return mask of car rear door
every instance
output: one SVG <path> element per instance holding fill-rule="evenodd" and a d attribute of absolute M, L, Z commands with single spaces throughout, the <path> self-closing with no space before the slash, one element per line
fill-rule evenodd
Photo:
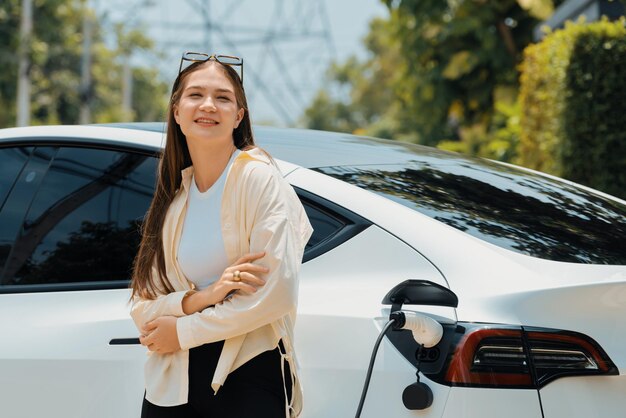
<path fill-rule="evenodd" d="M 0 319 L 0 371 L 0 403 L 4 417 L 137 417 L 141 406 L 145 349 L 136 343 L 137 332 L 128 314 L 130 268 L 139 241 L 139 227 L 152 196 L 157 162 L 151 155 L 124 149 L 108 149 L 39 140 L 30 144 L 0 147 Z"/>

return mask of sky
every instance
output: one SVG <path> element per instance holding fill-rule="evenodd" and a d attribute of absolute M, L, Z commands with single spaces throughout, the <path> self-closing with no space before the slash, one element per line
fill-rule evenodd
<path fill-rule="evenodd" d="M 389 13 L 380 0 L 125 0 L 90 0 L 92 5 L 108 24 L 124 22 L 127 27 L 139 28 L 156 42 L 157 49 L 164 54 L 160 57 L 138 51 L 132 55 L 136 65 L 154 65 L 170 84 L 175 77 L 182 51 L 209 52 L 244 57 L 244 81 L 253 123 L 278 126 L 298 126 L 303 112 L 324 83 L 326 71 L 332 61 L 343 62 L 352 54 L 364 59 L 367 55 L 362 40 L 369 30 L 369 22 L 376 17 L 386 17 Z"/>

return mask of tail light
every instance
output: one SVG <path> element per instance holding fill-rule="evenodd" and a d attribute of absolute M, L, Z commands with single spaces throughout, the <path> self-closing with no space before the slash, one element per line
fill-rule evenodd
<path fill-rule="evenodd" d="M 428 378 L 442 384 L 453 386 L 487 387 L 498 388 L 540 388 L 558 378 L 568 376 L 601 375 L 618 375 L 617 369 L 602 348 L 590 337 L 576 332 L 537 328 L 463 323 L 446 329 L 441 343 L 432 349 L 422 350 L 420 368 Z M 399 339 L 390 337 L 393 343 L 398 347 Z M 406 356 L 407 350 L 406 344 L 401 351 Z M 441 358 L 434 358 L 433 352 Z"/>
<path fill-rule="evenodd" d="M 456 386 L 532 387 L 533 384 L 521 330 L 486 328 L 480 328 L 469 331 L 460 338 L 448 364 L 444 379 L 446 383 Z"/>
<path fill-rule="evenodd" d="M 579 333 L 563 331 L 553 331 L 525 328 L 525 332 L 534 369 L 537 386 L 541 387 L 555 379 L 566 376 L 601 375 L 618 375 L 618 369 L 598 343 L 589 337 Z"/>

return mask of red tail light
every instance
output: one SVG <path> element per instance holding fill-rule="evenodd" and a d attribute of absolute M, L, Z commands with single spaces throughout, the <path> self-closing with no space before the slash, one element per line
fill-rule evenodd
<path fill-rule="evenodd" d="M 448 384 L 465 386 L 532 387 L 532 380 L 529 370 L 526 352 L 524 348 L 521 330 L 484 328 L 471 331 L 463 336 L 459 342 L 449 363 L 445 376 L 445 380 Z"/>
<path fill-rule="evenodd" d="M 606 353 L 594 340 L 587 336 L 579 333 L 563 331 L 552 331 L 535 328 L 526 328 L 525 332 L 532 359 L 537 386 L 541 387 L 553 380 L 560 377 L 569 376 L 594 375 L 618 375 L 618 370 Z"/>
<path fill-rule="evenodd" d="M 558 378 L 568 376 L 601 375 L 618 375 L 617 369 L 603 349 L 591 337 L 575 332 L 549 329 L 496 325 L 460 323 L 456 326 L 445 326 L 444 337 L 439 345 L 421 352 L 421 370 L 430 379 L 445 385 L 502 388 L 540 388 Z M 415 354 L 417 347 L 413 341 L 413 355 L 410 357 L 407 344 L 408 336 L 405 340 L 389 335 L 390 341 L 415 365 Z"/>

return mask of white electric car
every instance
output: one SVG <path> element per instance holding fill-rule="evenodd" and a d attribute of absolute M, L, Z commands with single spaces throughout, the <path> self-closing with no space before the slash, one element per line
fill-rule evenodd
<path fill-rule="evenodd" d="M 392 310 L 422 312 L 442 323 L 443 337 L 436 346 L 420 350 L 410 331 L 389 330 L 380 347 L 363 409 L 362 417 L 601 418 L 626 416 L 626 202 L 584 187 L 518 167 L 391 141 L 320 132 L 256 127 L 257 142 L 275 157 L 284 175 L 299 195 L 316 230 L 306 249 L 301 276 L 296 341 L 305 396 L 303 418 L 351 417 L 356 411 L 373 347 Z M 4 418 L 138 418 L 143 394 L 143 364 L 146 351 L 129 316 L 129 270 L 139 241 L 138 227 L 152 197 L 158 153 L 164 143 L 163 124 L 134 124 L 115 126 L 48 126 L 0 130 L 0 415 Z M 415 382 L 419 356 L 419 379 L 432 391 L 432 404 L 417 410 L 408 409 L 402 396 L 405 388 Z M 428 298 L 415 283 L 438 290 L 441 297 Z"/>

